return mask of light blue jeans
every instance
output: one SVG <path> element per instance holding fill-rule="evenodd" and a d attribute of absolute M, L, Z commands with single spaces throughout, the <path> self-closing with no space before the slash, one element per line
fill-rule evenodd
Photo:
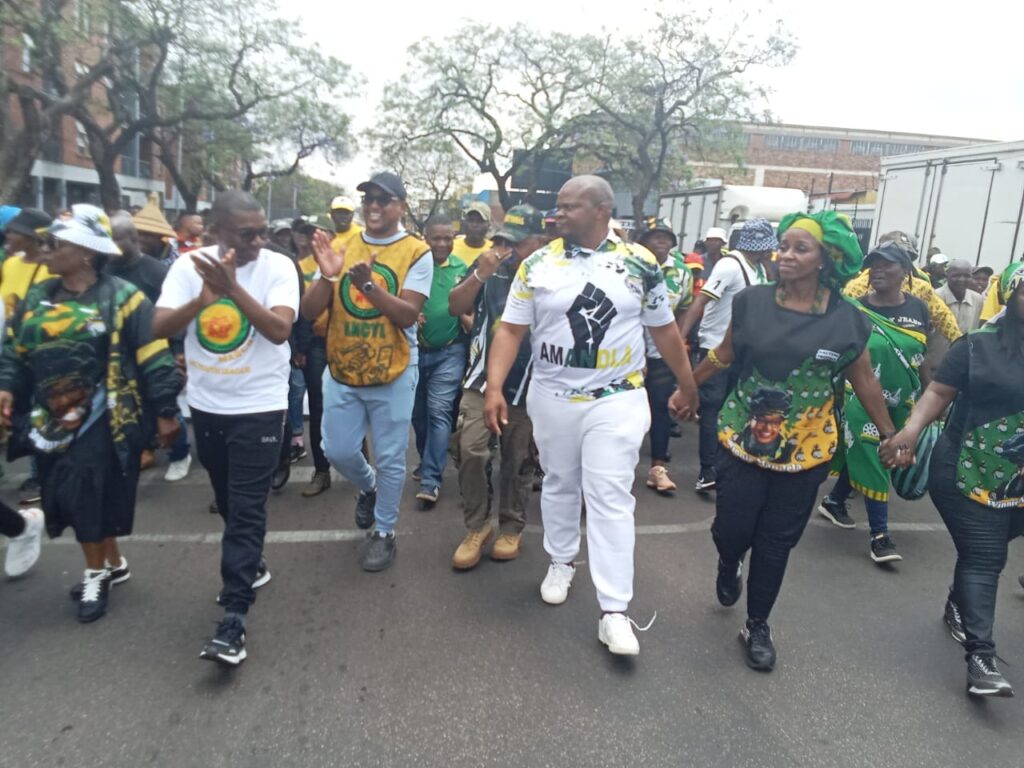
<path fill-rule="evenodd" d="M 434 350 L 419 349 L 419 377 L 412 420 L 416 439 L 416 446 L 421 459 L 421 489 L 431 489 L 440 487 L 447 460 L 451 429 L 454 401 L 459 390 L 466 363 L 466 347 L 464 343 L 455 343 L 446 347 Z"/>
<path fill-rule="evenodd" d="M 418 377 L 418 366 L 410 365 L 397 379 L 386 385 L 362 387 L 353 387 L 337 382 L 331 375 L 329 366 L 324 372 L 323 383 L 324 407 L 322 429 L 323 451 L 331 465 L 362 492 L 377 490 L 375 513 L 376 529 L 384 534 L 392 532 L 398 520 L 401 495 L 405 479 L 408 436 Z M 367 433 L 371 434 L 376 470 L 369 465 L 362 453 L 362 444 Z"/>

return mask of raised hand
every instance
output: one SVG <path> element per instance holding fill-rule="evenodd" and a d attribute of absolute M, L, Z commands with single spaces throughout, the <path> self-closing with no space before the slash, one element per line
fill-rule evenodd
<path fill-rule="evenodd" d="M 342 273 L 345 263 L 345 249 L 335 252 L 331 246 L 329 239 L 324 231 L 316 229 L 310 242 L 315 260 L 324 278 L 334 278 Z"/>
<path fill-rule="evenodd" d="M 612 302 L 603 291 L 591 283 L 587 283 L 583 290 L 576 298 L 567 313 L 574 340 L 574 348 L 577 353 L 595 356 L 612 320 L 617 314 L 617 310 Z"/>
<path fill-rule="evenodd" d="M 507 246 L 500 246 L 496 245 L 478 256 L 476 264 L 476 271 L 481 280 L 486 280 L 495 274 L 502 261 L 503 261 L 512 253 L 512 249 Z"/>
<path fill-rule="evenodd" d="M 218 296 L 230 295 L 237 287 L 235 260 L 235 251 L 231 248 L 221 259 L 209 258 L 199 252 L 194 253 L 190 255 L 197 271 L 211 291 Z"/>
<path fill-rule="evenodd" d="M 351 267 L 348 273 L 350 279 L 353 285 L 360 289 L 368 282 L 372 282 L 372 270 L 377 258 L 377 252 L 371 254 L 370 262 L 361 262 Z"/>

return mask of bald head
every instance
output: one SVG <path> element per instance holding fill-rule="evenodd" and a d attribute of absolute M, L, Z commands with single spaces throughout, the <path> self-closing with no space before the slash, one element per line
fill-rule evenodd
<path fill-rule="evenodd" d="M 137 258 L 140 254 L 140 249 L 137 228 L 130 213 L 124 210 L 117 210 L 110 218 L 112 237 L 122 252 L 122 257 L 130 259 Z"/>
<path fill-rule="evenodd" d="M 596 206 L 604 205 L 608 206 L 608 214 L 610 219 L 612 209 L 614 205 L 614 195 L 611 185 L 604 179 L 595 175 L 583 175 L 572 178 L 563 185 L 562 190 L 575 191 Z"/>
<path fill-rule="evenodd" d="M 955 258 L 946 266 L 946 274 L 947 284 L 950 291 L 958 301 L 963 301 L 966 291 L 970 286 L 974 266 L 969 262 L 962 258 Z"/>
<path fill-rule="evenodd" d="M 557 197 L 555 218 L 558 231 L 567 242 L 586 248 L 595 249 L 607 238 L 613 206 L 613 192 L 608 182 L 597 176 L 585 175 L 570 179 L 560 189 Z"/>

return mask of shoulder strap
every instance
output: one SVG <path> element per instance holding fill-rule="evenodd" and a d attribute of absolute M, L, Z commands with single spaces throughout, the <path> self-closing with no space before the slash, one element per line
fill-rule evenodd
<path fill-rule="evenodd" d="M 743 264 L 737 256 L 731 253 L 727 253 L 723 258 L 731 258 L 739 264 L 741 271 L 745 284 L 745 286 L 749 287 L 751 286 L 751 282 L 746 270 Z"/>

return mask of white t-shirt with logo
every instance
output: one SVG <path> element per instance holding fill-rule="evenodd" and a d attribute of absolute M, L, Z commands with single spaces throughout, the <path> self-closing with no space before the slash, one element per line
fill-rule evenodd
<path fill-rule="evenodd" d="M 698 333 L 700 347 L 704 349 L 714 349 L 722 343 L 731 321 L 732 309 L 732 302 L 736 295 L 750 285 L 758 285 L 766 282 L 764 270 L 760 264 L 753 268 L 739 251 L 722 255 L 715 264 L 701 292 L 711 299 L 705 307 Z"/>
<path fill-rule="evenodd" d="M 215 414 L 232 415 L 283 410 L 287 408 L 290 367 L 290 349 L 288 343 L 275 344 L 257 332 L 231 299 L 225 297 L 203 309 L 188 326 L 185 339 L 185 355 L 188 373 L 187 400 L 190 407 Z M 262 249 L 256 259 L 236 269 L 236 280 L 255 300 L 268 309 L 276 306 L 291 307 L 297 314 L 299 303 L 299 284 L 295 266 L 287 256 Z M 157 307 L 176 309 L 197 298 L 202 290 L 203 282 L 188 254 L 173 263 L 163 284 Z M 218 258 L 218 248 L 214 246 L 193 252 L 201 257 Z"/>
<path fill-rule="evenodd" d="M 644 326 L 666 326 L 674 321 L 663 274 L 653 254 L 641 246 L 626 244 L 611 233 L 595 252 L 575 247 L 567 252 L 563 239 L 557 239 L 524 260 L 512 285 L 502 318 L 507 323 L 530 326 L 533 358 L 532 389 L 571 401 L 587 401 L 642 387 L 645 362 Z"/>

